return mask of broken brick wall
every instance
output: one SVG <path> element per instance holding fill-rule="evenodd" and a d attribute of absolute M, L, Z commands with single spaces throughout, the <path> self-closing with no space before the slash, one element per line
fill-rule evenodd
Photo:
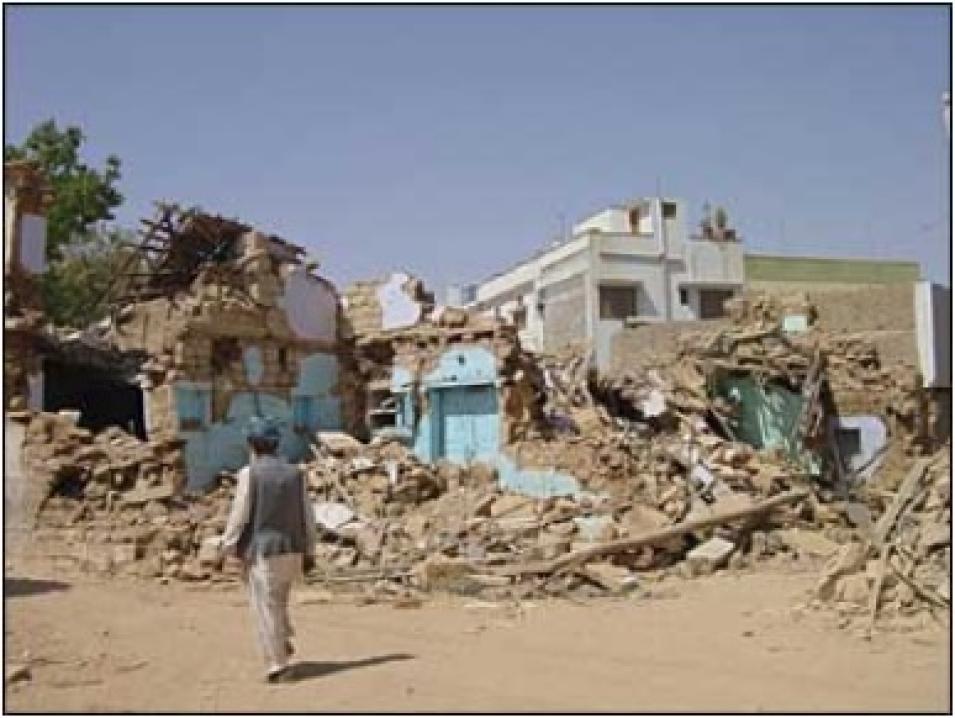
<path fill-rule="evenodd" d="M 241 253 L 229 269 L 238 273 L 239 283 L 219 281 L 212 268 L 201 270 L 187 290 L 127 305 L 118 312 L 112 338 L 123 349 L 144 349 L 151 357 L 142 369 L 149 431 L 173 431 L 187 440 L 186 453 L 191 488 L 210 483 L 218 471 L 238 468 L 247 460 L 243 430 L 249 416 L 260 414 L 274 415 L 283 425 L 282 452 L 295 461 L 308 454 L 314 430 L 352 427 L 355 402 L 348 392 L 352 384 L 341 376 L 352 364 L 343 358 L 348 348 L 339 342 L 339 301 L 334 286 L 294 259 L 277 256 L 262 234 L 252 231 L 241 237 Z"/>
<path fill-rule="evenodd" d="M 856 284 L 832 284 L 820 282 L 748 282 L 747 294 L 759 293 L 780 298 L 805 295 L 816 310 L 818 327 L 836 333 L 864 334 L 876 345 L 883 363 L 892 364 L 899 362 L 914 366 L 918 365 L 915 329 L 914 284 L 907 282 L 902 283 Z"/>
<path fill-rule="evenodd" d="M 540 371 L 536 363 L 521 350 L 514 328 L 489 318 L 467 314 L 461 310 L 444 309 L 442 313 L 410 328 L 362 336 L 356 343 L 360 377 L 366 388 L 365 406 L 367 421 L 365 436 L 373 434 L 373 413 L 386 404 L 394 408 L 397 430 L 422 459 L 434 460 L 447 453 L 464 456 L 472 449 L 485 458 L 497 454 L 499 449 L 525 435 L 530 427 L 540 420 Z M 473 431 L 465 431 L 474 446 L 449 446 L 445 431 L 453 431 L 454 421 L 474 423 Z M 432 400 L 444 404 L 431 406 Z"/>
<path fill-rule="evenodd" d="M 665 365 L 677 355 L 680 347 L 680 338 L 690 332 L 711 331 L 729 325 L 728 320 L 702 320 L 698 321 L 684 321 L 645 325 L 623 328 L 614 335 L 611 345 L 611 359 L 609 369 L 611 373 L 623 371 L 635 366 L 648 366 Z"/>
<path fill-rule="evenodd" d="M 435 308 L 434 294 L 427 291 L 421 280 L 406 273 L 396 272 L 384 278 L 355 282 L 346 289 L 342 298 L 342 336 L 348 338 L 367 335 L 377 332 L 410 327 L 415 325 Z"/>

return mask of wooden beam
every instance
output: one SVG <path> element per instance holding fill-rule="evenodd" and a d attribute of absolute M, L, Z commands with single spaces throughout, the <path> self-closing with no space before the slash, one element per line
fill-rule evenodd
<path fill-rule="evenodd" d="M 878 571 L 870 598 L 868 632 L 871 633 L 874 627 L 876 621 L 883 584 L 888 566 L 890 546 L 886 545 L 882 547 L 878 567 Z"/>
<path fill-rule="evenodd" d="M 918 460 L 906 476 L 895 495 L 892 503 L 878 521 L 873 532 L 873 542 L 876 548 L 881 549 L 890 532 L 894 527 L 900 513 L 908 502 L 912 498 L 931 462 L 931 458 L 923 458 Z"/>
<path fill-rule="evenodd" d="M 595 558 L 627 552 L 668 541 L 702 529 L 752 517 L 772 510 L 778 507 L 797 502 L 809 496 L 809 490 L 799 489 L 781 494 L 749 507 L 728 511 L 708 517 L 684 522 L 636 537 L 612 541 L 565 554 L 551 561 L 495 568 L 494 572 L 503 575 L 518 575 L 530 573 L 553 573 L 560 570 Z"/>

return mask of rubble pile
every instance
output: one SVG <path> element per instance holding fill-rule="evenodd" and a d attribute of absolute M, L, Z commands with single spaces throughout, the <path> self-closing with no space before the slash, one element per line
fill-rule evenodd
<path fill-rule="evenodd" d="M 226 483 L 202 497 L 182 494 L 184 479 L 183 440 L 176 437 L 158 437 L 146 443 L 114 427 L 95 434 L 76 425 L 74 417 L 67 414 L 25 413 L 17 417 L 27 425 L 22 453 L 24 469 L 30 475 L 36 509 L 37 539 L 56 538 L 83 567 L 98 571 L 132 570 L 139 575 L 204 579 L 210 572 L 198 564 L 203 539 L 219 535 L 225 526 L 232 495 Z"/>
<path fill-rule="evenodd" d="M 41 540 L 47 537 L 66 545 L 67 557 L 75 560 L 82 569 L 100 573 L 130 575 L 167 581 L 174 579 L 186 581 L 231 581 L 237 578 L 235 571 L 223 571 L 218 550 L 218 541 L 227 524 L 234 482 L 224 478 L 217 488 L 203 495 L 166 495 L 158 490 L 152 494 L 142 493 L 100 508 L 92 500 L 60 497 L 50 499 L 42 515 L 38 536 Z"/>
<path fill-rule="evenodd" d="M 918 397 L 921 384 L 916 368 L 903 362 L 884 364 L 871 332 L 836 333 L 815 326 L 816 309 L 803 294 L 782 299 L 758 293 L 752 293 L 727 301 L 726 308 L 736 330 L 713 333 L 688 333 L 683 338 L 684 354 L 712 355 L 714 349 L 731 347 L 742 365 L 765 362 L 784 373 L 790 368 L 797 369 L 806 364 L 816 351 L 826 357 L 826 382 L 839 412 L 844 414 L 861 413 L 878 413 L 898 423 L 899 429 L 910 434 L 918 433 L 915 416 L 927 410 Z M 786 315 L 806 317 L 806 326 L 791 332 L 783 332 L 783 319 Z M 737 344 L 741 340 L 747 348 L 742 354 Z"/>
<path fill-rule="evenodd" d="M 377 595 L 405 595 L 407 591 L 450 591 L 498 599 L 549 596 L 585 597 L 629 593 L 670 574 L 688 577 L 725 568 L 740 569 L 797 558 L 826 564 L 816 597 L 843 610 L 872 616 L 947 608 L 950 567 L 950 471 L 947 451 L 921 458 L 901 455 L 893 468 L 909 472 L 900 480 L 886 476 L 886 463 L 874 478 L 862 482 L 846 468 L 828 426 L 840 409 L 841 392 L 854 382 L 882 402 L 890 401 L 902 373 L 881 366 L 877 351 L 857 337 L 835 337 L 815 331 L 783 332 L 773 305 L 749 304 L 740 325 L 682 336 L 678 355 L 653 366 L 634 366 L 613 375 L 591 371 L 586 353 L 536 357 L 522 350 L 511 327 L 457 310 L 436 310 L 410 328 L 374 331 L 353 340 L 357 376 L 371 391 L 380 385 L 383 404 L 393 399 L 389 372 L 397 365 L 408 369 L 407 390 L 418 403 L 428 399 L 416 386 L 450 347 L 482 345 L 493 353 L 502 387 L 502 446 L 505 457 L 522 471 L 560 472 L 575 483 L 533 497 L 504 489 L 507 464 L 428 462 L 419 459 L 399 431 L 376 431 L 367 442 L 344 433 L 320 432 L 313 437 L 312 456 L 301 465 L 320 531 L 315 572 L 308 579 L 330 586 L 357 585 Z M 155 482 L 155 448 L 113 431 L 93 437 L 56 419 L 48 432 L 39 421 L 33 435 L 66 437 L 52 442 L 74 448 L 51 451 L 80 490 L 67 491 L 60 525 L 86 547 L 87 563 L 167 579 L 233 581 L 220 564 L 215 540 L 226 526 L 234 479 L 223 475 L 214 490 L 202 496 L 148 494 L 169 481 Z M 741 436 L 741 403 L 719 390 L 721 380 L 742 378 L 761 386 L 778 386 L 800 401 L 785 443 L 760 447 Z M 889 443 L 896 446 L 905 435 L 891 423 Z M 115 448 L 103 458 L 87 449 L 101 445 Z M 127 467 L 114 460 L 120 449 L 133 458 Z M 809 470 L 803 451 L 816 461 Z"/>
<path fill-rule="evenodd" d="M 695 334 L 684 338 L 680 355 L 657 367 L 634 367 L 611 375 L 582 371 L 579 358 L 545 359 L 551 439 L 536 446 L 521 444 L 515 450 L 522 460 L 536 463 L 535 455 L 550 458 L 559 468 L 582 469 L 592 479 L 605 476 L 600 487 L 609 491 L 642 492 L 650 501 L 657 492 L 681 494 L 691 480 L 708 485 L 717 480 L 733 490 L 767 496 L 786 487 L 781 477 L 798 472 L 783 452 L 769 449 L 759 451 L 734 438 L 735 407 L 711 390 L 714 379 L 722 373 L 734 372 L 780 382 L 807 397 L 802 433 L 807 438 L 819 429 L 819 418 L 825 410 L 823 389 L 825 359 L 817 349 L 805 350 L 793 345 L 775 329 L 751 330 L 737 332 L 723 331 L 713 334 Z"/>
<path fill-rule="evenodd" d="M 96 434 L 77 425 L 76 417 L 67 412 L 56 414 L 41 412 L 18 412 L 7 415 L 25 425 L 22 459 L 24 468 L 39 499 L 33 506 L 36 511 L 42 510 L 45 503 L 58 497 L 84 500 L 83 510 L 106 510 L 115 505 L 141 506 L 153 500 L 160 500 L 173 496 L 181 490 L 184 478 L 183 439 L 158 436 L 146 443 L 114 427 Z"/>
<path fill-rule="evenodd" d="M 809 324 L 815 323 L 817 316 L 817 311 L 805 293 L 793 293 L 787 296 L 776 295 L 757 291 L 737 295 L 724 302 L 724 310 L 733 324 L 766 327 L 780 325 L 786 315 L 804 316 Z"/>
<path fill-rule="evenodd" d="M 871 629 L 879 617 L 908 616 L 925 611 L 945 616 L 950 609 L 951 563 L 951 478 L 950 449 L 949 445 L 933 456 L 918 459 L 907 474 L 896 492 L 890 493 L 864 488 L 859 492 L 862 501 L 847 503 L 843 509 L 857 527 L 855 534 L 826 565 L 815 591 L 817 598 L 834 604 L 849 617 L 863 617 Z"/>
<path fill-rule="evenodd" d="M 501 491 L 491 484 L 484 490 L 464 482 L 437 499 L 410 509 L 384 533 L 394 544 L 377 555 L 366 550 L 358 532 L 354 551 L 332 550 L 330 580 L 350 575 L 379 578 L 410 577 L 411 585 L 422 590 L 447 589 L 499 598 L 538 595 L 565 595 L 590 596 L 622 593 L 675 571 L 682 575 L 695 575 L 725 567 L 742 568 L 789 551 L 781 530 L 798 522 L 804 492 L 784 492 L 760 503 L 726 493 L 710 503 L 696 500 L 681 522 L 645 501 L 617 501 L 601 495 L 568 496 L 537 499 Z M 337 536 L 348 536 L 345 528 Z"/>
<path fill-rule="evenodd" d="M 727 492 L 705 501 L 683 481 L 653 495 L 642 484 L 629 499 L 594 493 L 537 499 L 501 490 L 493 468 L 478 463 L 463 467 L 444 462 L 433 465 L 422 464 L 396 442 L 376 441 L 367 446 L 341 435 L 321 435 L 322 455 L 307 465 L 307 477 L 323 539 L 318 548 L 320 580 L 398 580 L 383 587 L 397 591 L 402 583 L 423 590 L 445 589 L 491 597 L 576 594 L 585 596 L 623 591 L 637 586 L 637 571 L 672 568 L 687 556 L 687 550 L 714 541 L 730 548 L 712 557 L 698 552 L 689 558 L 693 571 L 713 570 L 726 564 L 736 552 L 735 566 L 748 562 L 742 550 L 746 533 L 724 528 L 718 541 L 712 531 L 725 511 L 740 512 L 744 520 L 766 512 L 757 502 L 736 499 Z M 634 549 L 613 549 L 582 566 L 565 567 L 558 564 L 575 553 L 663 529 L 671 529 L 682 519 L 702 524 Z M 798 500 L 799 496 L 785 496 L 786 502 Z M 765 554 L 769 550 L 764 541 L 759 550 Z"/>
<path fill-rule="evenodd" d="M 317 582 L 376 583 L 376 588 L 388 594 L 407 590 L 449 590 L 491 597 L 570 594 L 581 596 L 620 592 L 637 586 L 637 571 L 669 568 L 686 558 L 693 572 L 716 569 L 738 553 L 733 565 L 745 565 L 744 544 L 732 529 L 723 529 L 717 537 L 708 526 L 676 535 L 635 551 L 616 551 L 570 570 L 545 564 L 600 545 L 672 527 L 680 517 L 695 521 L 710 519 L 729 508 L 759 515 L 758 507 L 718 498 L 710 504 L 690 497 L 689 492 L 662 491 L 656 504 L 647 500 L 622 500 L 594 493 L 535 499 L 501 490 L 494 468 L 479 463 L 464 467 L 445 462 L 423 464 L 398 442 L 379 439 L 365 445 L 344 434 L 321 434 L 316 441 L 316 458 L 302 466 L 320 531 L 317 572 L 310 578 Z M 100 495 L 90 472 L 84 471 L 84 489 L 65 495 L 55 491 L 44 509 L 42 527 L 57 532 L 83 566 L 94 571 L 126 573 L 159 580 L 230 581 L 237 577 L 220 564 L 216 542 L 227 524 L 234 480 L 224 475 L 215 490 L 200 496 L 136 489 Z M 715 540 L 730 551 L 704 559 L 687 553 L 687 548 Z M 96 441 L 131 448 L 136 440 L 110 431 Z"/>
<path fill-rule="evenodd" d="M 366 446 L 345 433 L 323 432 L 318 435 L 314 449 L 316 456 L 305 465 L 305 477 L 309 491 L 315 501 L 346 503 L 355 514 L 370 518 L 400 518 L 409 506 L 414 506 L 444 494 L 448 487 L 453 465 L 444 463 L 437 465 L 425 464 L 398 442 L 375 440 Z"/>

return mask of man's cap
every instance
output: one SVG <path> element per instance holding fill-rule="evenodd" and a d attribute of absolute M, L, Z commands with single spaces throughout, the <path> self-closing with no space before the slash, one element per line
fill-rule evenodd
<path fill-rule="evenodd" d="M 280 424 L 275 418 L 266 416 L 254 416 L 249 419 L 246 429 L 246 438 L 249 440 L 256 440 L 279 441 L 281 437 Z"/>

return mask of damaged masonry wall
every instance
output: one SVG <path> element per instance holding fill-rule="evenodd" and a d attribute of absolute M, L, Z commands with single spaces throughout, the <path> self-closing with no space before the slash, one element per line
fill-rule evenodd
<path fill-rule="evenodd" d="M 542 401 L 544 377 L 534 357 L 522 350 L 515 327 L 497 320 L 446 307 L 429 308 L 430 296 L 417 280 L 398 274 L 383 282 L 358 284 L 346 291 L 346 312 L 350 315 L 349 324 L 356 331 L 355 346 L 357 369 L 365 396 L 365 422 L 369 436 L 396 438 L 409 447 L 422 462 L 446 460 L 463 467 L 478 461 L 495 468 L 500 485 L 528 494 L 565 495 L 579 491 L 579 484 L 573 476 L 545 468 L 530 470 L 518 466 L 510 452 L 519 440 L 543 427 Z"/>
<path fill-rule="evenodd" d="M 754 569 L 779 560 L 789 567 L 793 558 L 824 569 L 815 596 L 867 625 L 922 618 L 927 610 L 947 615 L 950 602 L 950 446 L 934 457 L 882 466 L 874 480 L 859 483 L 809 477 L 776 447 L 754 447 L 734 437 L 738 416 L 732 404 L 708 391 L 711 377 L 756 377 L 805 397 L 796 438 L 810 449 L 827 448 L 826 420 L 835 410 L 826 391 L 840 384 L 839 373 L 876 383 L 880 373 L 866 354 L 839 355 L 841 345 L 821 346 L 807 332 L 789 338 L 776 326 L 745 320 L 730 329 L 684 337 L 677 355 L 657 370 L 634 367 L 629 375 L 609 377 L 588 370 L 587 356 L 536 357 L 510 349 L 509 330 L 472 324 L 465 314 L 434 312 L 416 326 L 357 338 L 354 348 L 361 381 L 384 377 L 389 389 L 397 367 L 406 367 L 418 406 L 412 417 L 432 416 L 419 391 L 433 377 L 463 378 L 482 388 L 492 374 L 483 352 L 494 356 L 494 386 L 499 392 L 501 455 L 520 456 L 521 466 L 556 464 L 578 478 L 586 491 L 517 496 L 499 466 L 423 460 L 378 429 L 376 439 L 366 444 L 340 433 L 321 433 L 317 454 L 304 467 L 320 530 L 317 568 L 309 578 L 337 591 L 353 585 L 375 600 L 406 599 L 411 592 L 450 590 L 502 601 L 538 596 L 587 597 L 644 590 L 655 582 L 719 570 Z M 60 426 L 73 448 L 64 467 L 80 463 L 87 452 L 103 450 L 102 469 L 61 477 L 76 499 L 64 492 L 46 502 L 43 525 L 86 565 L 98 571 L 123 570 L 160 580 L 227 581 L 237 578 L 219 560 L 215 545 L 229 511 L 230 481 L 204 496 L 176 495 L 149 486 L 150 477 L 173 457 L 172 447 L 130 445 L 121 437 L 89 437 Z M 40 422 L 29 427 L 39 446 L 50 441 Z M 140 467 L 117 471 L 129 452 Z M 507 405 L 520 400 L 523 414 L 513 414 Z M 888 440 L 897 445 L 904 435 L 890 430 Z"/>
<path fill-rule="evenodd" d="M 249 417 L 261 413 L 277 417 L 283 424 L 282 452 L 295 461 L 305 456 L 315 430 L 341 429 L 348 402 L 341 396 L 337 293 L 330 282 L 314 273 L 301 259 L 304 250 L 235 222 L 204 214 L 180 212 L 165 207 L 149 226 L 164 228 L 166 244 L 145 284 L 135 287 L 134 301 L 125 305 L 117 314 L 112 338 L 123 350 L 145 350 L 151 358 L 144 364 L 141 383 L 145 396 L 147 432 L 171 432 L 184 439 L 188 488 L 201 488 L 212 482 L 218 471 L 239 469 L 248 458 L 242 431 Z"/>
<path fill-rule="evenodd" d="M 357 282 L 347 288 L 342 298 L 343 314 L 342 336 L 350 338 L 364 336 L 377 332 L 410 327 L 423 320 L 434 308 L 434 295 L 426 291 L 422 281 L 402 272 L 394 272 L 386 278 Z"/>
<path fill-rule="evenodd" d="M 46 212 L 52 200 L 50 185 L 37 167 L 30 163 L 21 161 L 4 163 L 4 379 L 3 383 L 5 408 L 38 404 L 41 399 L 36 391 L 41 373 L 41 361 L 37 345 L 44 320 L 36 277 L 45 267 Z"/>

